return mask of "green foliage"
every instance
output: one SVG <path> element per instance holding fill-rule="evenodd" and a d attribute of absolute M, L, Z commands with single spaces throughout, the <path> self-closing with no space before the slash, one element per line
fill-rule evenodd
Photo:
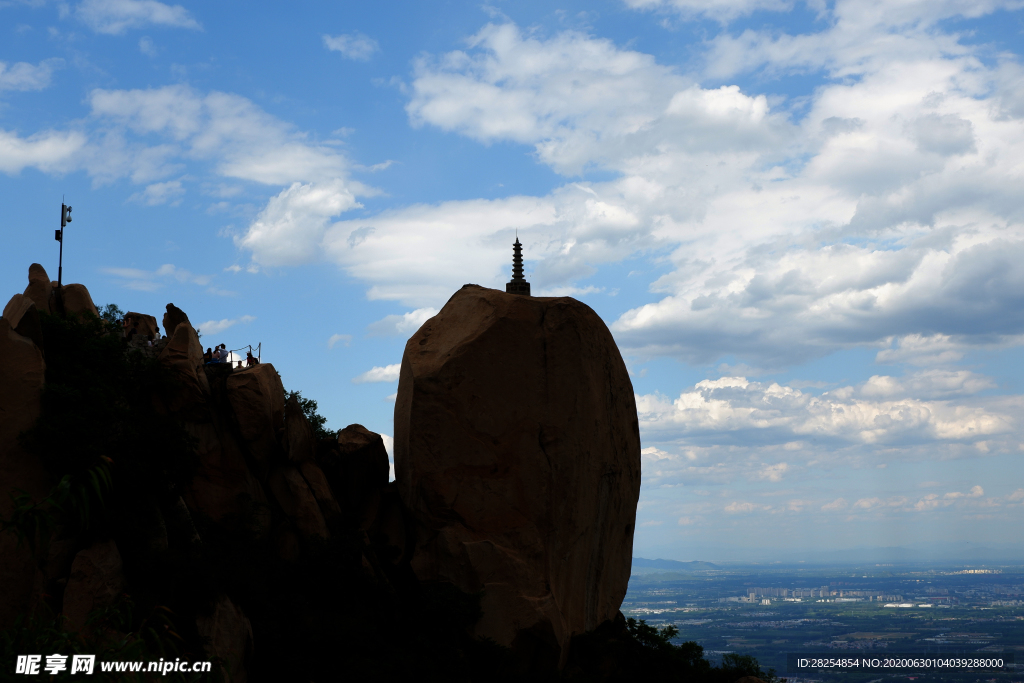
<path fill-rule="evenodd" d="M 754 676 L 768 683 L 780 683 L 773 670 L 763 671 L 753 657 L 740 655 L 725 655 L 720 666 L 711 666 L 699 644 L 691 641 L 676 645 L 670 642 L 680 634 L 674 625 L 659 629 L 631 618 L 617 624 L 606 624 L 593 633 L 577 637 L 573 643 L 572 660 L 563 678 L 571 683 L 614 683 L 638 680 L 653 680 L 684 683 L 732 683 L 745 676 Z"/>
<path fill-rule="evenodd" d="M 161 652 L 174 653 L 181 640 L 165 607 L 165 591 L 148 580 L 157 574 L 133 571 L 144 564 L 161 562 L 159 537 L 164 533 L 160 510 L 176 500 L 198 463 L 191 440 L 178 421 L 163 408 L 162 399 L 178 390 L 175 374 L 153 358 L 127 348 L 118 326 L 103 318 L 40 314 L 46 369 L 40 416 L 33 428 L 20 435 L 21 446 L 41 459 L 56 484 L 39 502 L 20 491 L 13 494 L 14 509 L 9 519 L 0 520 L 3 532 L 13 533 L 43 555 L 52 535 L 69 541 L 79 548 L 113 537 L 121 554 L 133 601 L 94 616 L 101 632 L 127 634 L 122 645 L 106 645 L 131 660 L 132 647 L 146 647 L 159 659 Z M 69 654 L 80 650 L 56 648 L 67 640 L 62 624 L 51 616 L 26 620 L 4 636 L 6 647 L 29 642 L 54 643 L 52 651 Z M 184 619 L 188 658 L 206 659 L 192 619 Z M 60 609 L 60 586 L 49 585 L 41 608 Z M 103 312 L 117 315 L 108 305 Z"/>
<path fill-rule="evenodd" d="M 99 315 L 102 320 L 108 323 L 115 324 L 124 318 L 125 314 L 116 304 L 111 303 L 104 306 L 98 306 Z"/>
<path fill-rule="evenodd" d="M 183 641 L 175 632 L 166 607 L 157 606 L 140 620 L 135 613 L 135 602 L 125 594 L 112 605 L 94 611 L 90 616 L 82 633 L 68 631 L 63 615 L 54 615 L 44 604 L 30 617 L 19 616 L 12 628 L 0 633 L 0 660 L 12 664 L 18 655 L 58 653 L 67 656 L 68 669 L 47 680 L 78 680 L 82 674 L 70 675 L 70 657 L 75 654 L 96 654 L 94 673 L 89 679 L 97 681 L 138 680 L 127 674 L 102 673 L 100 665 L 101 661 L 156 661 L 161 658 L 170 659 L 183 655 L 192 661 L 181 647 Z M 210 673 L 169 672 L 160 679 L 182 683 L 211 683 L 223 680 L 216 664 Z M 0 673 L 0 680 L 24 680 L 24 676 L 12 675 L 13 666 L 5 666 Z"/>
<path fill-rule="evenodd" d="M 313 428 L 314 434 L 316 439 L 333 438 L 337 434 L 326 428 L 327 418 L 321 415 L 317 411 L 317 402 L 313 399 L 303 397 L 299 391 L 286 392 L 285 398 L 287 402 L 292 396 L 296 397 L 303 413 Z"/>
<path fill-rule="evenodd" d="M 14 506 L 10 520 L 0 517 L 0 532 L 11 530 L 17 535 L 19 548 L 22 543 L 27 543 L 34 554 L 37 541 L 49 539 L 57 524 L 57 515 L 63 515 L 76 528 L 88 528 L 91 511 L 103 508 L 105 495 L 111 490 L 112 483 L 107 463 L 105 462 L 78 476 L 65 475 L 43 500 L 34 503 L 29 494 L 20 490 L 10 494 Z"/>
<path fill-rule="evenodd" d="M 151 504 L 152 497 L 177 496 L 177 492 L 197 464 L 190 440 L 178 422 L 158 408 L 161 398 L 177 390 L 174 375 L 156 360 L 141 353 L 127 352 L 118 328 L 107 321 L 90 316 L 83 318 L 42 314 L 43 347 L 47 363 L 41 415 L 35 426 L 21 437 L 23 445 L 40 457 L 54 479 L 67 486 L 67 497 L 56 507 L 65 513 L 61 523 L 97 529 L 109 521 L 106 512 L 111 504 L 121 508 L 138 503 Z M 102 484 L 115 492 L 112 497 L 84 495 L 80 489 Z M 60 483 L 53 495 L 62 496 Z"/>

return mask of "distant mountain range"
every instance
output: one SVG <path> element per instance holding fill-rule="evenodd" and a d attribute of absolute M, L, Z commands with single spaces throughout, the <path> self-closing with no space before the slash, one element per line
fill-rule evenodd
<path fill-rule="evenodd" d="M 961 541 L 929 544 L 923 543 L 883 547 L 859 547 L 839 550 L 762 548 L 689 548 L 687 554 L 714 558 L 720 565 L 702 561 L 684 562 L 660 559 L 655 560 L 633 557 L 632 562 L 632 574 L 671 572 L 690 573 L 703 570 L 728 568 L 735 565 L 758 564 L 828 565 L 897 564 L 1024 564 L 1024 548 L 1021 544 L 975 543 Z"/>
<path fill-rule="evenodd" d="M 632 557 L 632 575 L 669 572 L 691 573 L 721 568 L 717 565 L 707 562 L 698 561 L 684 562 L 661 559 L 649 559 Z"/>

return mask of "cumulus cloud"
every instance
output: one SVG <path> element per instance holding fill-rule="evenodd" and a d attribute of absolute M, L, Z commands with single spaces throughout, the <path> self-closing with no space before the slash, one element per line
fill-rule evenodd
<path fill-rule="evenodd" d="M 87 143 L 87 137 L 78 132 L 45 131 L 21 138 L 16 133 L 0 130 L 0 171 L 10 174 L 17 174 L 24 168 L 34 168 L 51 173 L 61 173 L 71 170 L 76 166 L 77 158 Z"/>
<path fill-rule="evenodd" d="M 328 340 L 327 344 L 329 349 L 334 347 L 338 342 L 343 342 L 345 346 L 349 346 L 352 339 L 352 335 L 346 334 L 333 334 Z"/>
<path fill-rule="evenodd" d="M 255 320 L 256 316 L 244 315 L 240 317 L 232 319 L 210 320 L 202 323 L 196 326 L 197 330 L 204 334 L 219 334 L 239 323 L 249 323 Z"/>
<path fill-rule="evenodd" d="M 514 24 L 488 25 L 468 41 L 470 52 L 456 51 L 435 59 L 419 59 L 407 110 L 413 125 L 434 125 L 485 142 L 509 140 L 533 146 L 538 158 L 563 174 L 574 175 L 593 165 L 620 170 L 645 163 L 645 157 L 656 149 L 727 153 L 765 147 L 785 131 L 782 118 L 770 114 L 765 96 L 746 96 L 735 85 L 706 90 L 643 53 L 618 48 L 610 41 L 567 31 L 548 40 L 524 37 Z"/>
<path fill-rule="evenodd" d="M 192 284 L 202 286 L 210 285 L 214 278 L 210 275 L 195 274 L 172 264 L 164 264 L 157 269 L 150 271 L 136 268 L 120 267 L 109 267 L 101 268 L 101 272 L 114 276 L 119 279 L 121 286 L 131 289 L 142 291 L 155 291 L 172 282 Z M 223 293 L 218 290 L 216 293 Z"/>
<path fill-rule="evenodd" d="M 1018 423 L 1014 410 L 1022 401 L 1017 397 L 1000 397 L 985 401 L 924 400 L 914 397 L 874 400 L 874 388 L 879 384 L 878 377 L 860 387 L 843 387 L 818 396 L 776 383 L 753 382 L 741 377 L 727 377 L 716 380 L 702 380 L 674 400 L 655 394 L 636 396 L 642 434 L 656 441 L 676 438 L 704 436 L 712 440 L 729 441 L 728 433 L 742 434 L 744 440 L 778 444 L 783 447 L 797 437 L 833 439 L 838 443 L 869 444 L 948 441 L 972 442 L 1015 433 Z M 763 471 L 762 478 L 770 480 L 786 471 L 785 464 L 776 464 Z"/>
<path fill-rule="evenodd" d="M 0 92 L 7 90 L 26 91 L 41 90 L 47 88 L 50 84 L 53 71 L 63 66 L 65 60 L 56 58 L 41 61 L 36 66 L 26 62 L 20 62 L 9 65 L 5 62 L 0 62 Z"/>
<path fill-rule="evenodd" d="M 143 203 L 150 206 L 154 206 L 168 203 L 177 204 L 185 191 L 180 180 L 161 182 L 148 185 L 143 192 L 134 193 L 127 200 Z"/>
<path fill-rule="evenodd" d="M 417 308 L 438 307 L 460 286 L 469 282 L 500 288 L 511 277 L 510 256 L 516 230 L 526 245 L 524 256 L 531 281 L 538 291 L 568 284 L 571 280 L 593 274 L 595 265 L 619 260 L 623 253 L 654 246 L 657 240 L 637 227 L 637 217 L 623 207 L 621 197 L 614 191 L 603 193 L 575 182 L 544 198 L 517 196 L 496 200 L 449 201 L 436 205 L 418 205 L 385 211 L 366 219 L 343 220 L 333 224 L 324 235 L 325 254 L 353 275 L 370 283 L 370 299 L 392 299 Z"/>
<path fill-rule="evenodd" d="M 140 136 L 159 135 L 165 140 L 163 145 L 145 148 L 163 156 L 213 161 L 220 175 L 270 185 L 289 185 L 294 182 L 329 181 L 345 177 L 349 163 L 339 152 L 329 146 L 310 143 L 303 134 L 290 125 L 268 114 L 244 97 L 216 91 L 202 94 L 184 84 L 143 90 L 94 90 L 90 95 L 91 115 L 101 124 L 114 125 L 125 129 Z"/>
<path fill-rule="evenodd" d="M 271 199 L 250 226 L 246 234 L 235 239 L 238 245 L 251 251 L 256 263 L 273 266 L 298 265 L 316 260 L 319 256 L 324 236 L 330 219 L 352 208 L 360 206 L 351 190 L 343 180 L 337 179 L 328 182 L 303 184 L 296 182 Z"/>
<path fill-rule="evenodd" d="M 169 5 L 153 0 L 84 0 L 77 7 L 75 11 L 78 18 L 95 31 L 101 33 L 114 35 L 124 33 L 127 29 L 144 27 L 152 25 L 193 29 L 202 29 L 199 23 L 182 5 Z"/>
<path fill-rule="evenodd" d="M 784 11 L 792 9 L 795 4 L 792 0 L 631 0 L 625 0 L 625 4 L 633 9 L 676 13 L 686 18 L 693 18 L 703 16 L 725 23 L 742 16 L 748 15 L 756 11 Z"/>
<path fill-rule="evenodd" d="M 437 309 L 430 307 L 417 309 L 400 315 L 389 315 L 382 319 L 371 324 L 366 328 L 371 336 L 409 336 L 421 327 L 424 322 L 438 313 Z"/>
<path fill-rule="evenodd" d="M 512 141 L 530 146 L 539 160 L 565 175 L 600 166 L 620 175 L 611 181 L 568 183 L 545 196 L 465 201 L 393 209 L 369 218 L 333 224 L 324 235 L 326 254 L 351 274 L 368 282 L 370 298 L 396 299 L 413 306 L 436 306 L 462 283 L 454 279 L 460 264 L 465 280 L 496 286 L 506 279 L 501 232 L 523 228 L 537 290 L 570 291 L 604 264 L 651 250 L 681 245 L 668 257 L 673 269 L 651 285 L 658 301 L 627 311 L 612 327 L 621 346 L 640 356 L 668 355 L 704 364 L 729 353 L 765 369 L 782 368 L 856 345 L 877 346 L 883 363 L 950 359 L 970 348 L 1014 346 L 1022 337 L 1024 231 L 1012 181 L 1017 148 L 1024 151 L 1024 134 L 1006 111 L 985 103 L 985 97 L 1009 102 L 1022 76 L 1009 67 L 986 71 L 954 37 L 932 29 L 913 33 L 914 50 L 867 60 L 883 46 L 865 45 L 862 53 L 827 50 L 832 62 L 801 66 L 857 76 L 850 82 L 827 82 L 806 101 L 807 113 L 797 121 L 784 109 L 773 111 L 766 98 L 731 85 L 707 89 L 649 56 L 579 32 L 527 38 L 513 24 L 488 25 L 467 41 L 466 49 L 417 61 L 408 108 L 411 123 L 454 131 L 482 142 Z M 793 46 L 799 56 L 819 55 L 818 43 Z M 426 227 L 463 239 L 427 240 Z M 765 53 L 780 68 L 797 68 L 781 55 Z"/>
<path fill-rule="evenodd" d="M 330 50 L 339 52 L 345 57 L 358 61 L 367 61 L 380 49 L 376 40 L 358 32 L 334 36 L 324 35 L 323 40 L 325 46 Z"/>
<path fill-rule="evenodd" d="M 381 367 L 376 366 L 352 379 L 352 383 L 387 382 L 398 381 L 401 364 L 394 364 Z"/>
<path fill-rule="evenodd" d="M 840 497 L 832 501 L 821 506 L 820 510 L 827 512 L 831 512 L 843 510 L 847 507 L 847 501 L 843 498 Z"/>

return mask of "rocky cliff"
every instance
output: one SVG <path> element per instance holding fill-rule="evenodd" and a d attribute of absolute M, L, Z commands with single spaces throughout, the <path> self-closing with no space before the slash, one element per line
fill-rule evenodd
<path fill-rule="evenodd" d="M 26 291 L 10 299 L 0 323 L 0 542 L 0 631 L 27 615 L 47 633 L 65 630 L 95 647 L 170 648 L 191 659 L 215 656 L 228 680 L 332 680 L 342 657 L 347 674 L 379 678 L 433 674 L 452 680 L 509 680 L 522 671 L 543 679 L 565 664 L 573 637 L 615 621 L 628 579 L 639 478 L 639 441 L 632 387 L 609 332 L 593 311 L 573 299 L 529 299 L 468 285 L 410 339 L 404 356 L 395 415 L 397 482 L 388 483 L 388 460 L 381 436 L 354 424 L 325 439 L 317 437 L 296 395 L 287 395 L 280 376 L 269 362 L 246 369 L 204 365 L 198 336 L 186 313 L 169 303 L 162 319 L 165 336 L 152 346 L 125 343 L 121 328 L 100 321 L 88 290 L 80 284 L 59 288 L 33 263 Z M 131 313 L 151 335 L 158 330 L 155 315 Z"/>

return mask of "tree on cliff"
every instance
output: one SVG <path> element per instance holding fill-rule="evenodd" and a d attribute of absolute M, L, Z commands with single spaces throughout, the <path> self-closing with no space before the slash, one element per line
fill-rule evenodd
<path fill-rule="evenodd" d="M 286 393 L 285 397 L 286 401 L 290 399 L 294 396 L 297 400 L 305 416 L 313 429 L 316 439 L 333 438 L 337 435 L 326 427 L 327 418 L 317 413 L 318 405 L 316 400 L 308 398 L 304 398 L 299 391 L 292 391 Z"/>

